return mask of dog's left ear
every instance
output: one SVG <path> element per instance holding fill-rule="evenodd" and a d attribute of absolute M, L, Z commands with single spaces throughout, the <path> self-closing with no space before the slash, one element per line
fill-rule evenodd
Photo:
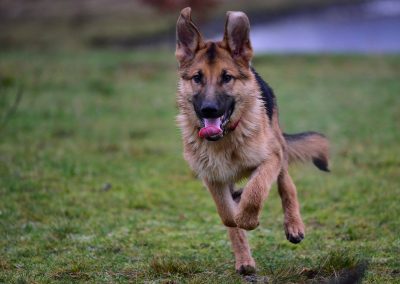
<path fill-rule="evenodd" d="M 238 11 L 228 11 L 226 19 L 224 37 L 223 41 L 230 52 L 233 58 L 237 60 L 242 60 L 248 65 L 253 55 L 253 51 L 251 46 L 250 37 L 250 23 L 248 18 L 245 13 Z"/>

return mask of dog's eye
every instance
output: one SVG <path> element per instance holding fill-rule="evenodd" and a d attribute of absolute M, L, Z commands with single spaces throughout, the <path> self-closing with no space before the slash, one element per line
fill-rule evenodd
<path fill-rule="evenodd" d="M 232 79 L 233 77 L 230 75 L 224 72 L 222 75 L 222 83 L 227 84 L 225 83 L 229 83 Z"/>
<path fill-rule="evenodd" d="M 192 79 L 196 84 L 200 84 L 202 80 L 202 75 L 199 73 L 197 74 L 192 77 Z"/>

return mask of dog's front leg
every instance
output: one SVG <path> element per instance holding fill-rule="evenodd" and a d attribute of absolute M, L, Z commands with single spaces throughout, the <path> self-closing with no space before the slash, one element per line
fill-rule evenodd
<path fill-rule="evenodd" d="M 238 273 L 244 275 L 252 274 L 255 272 L 256 268 L 254 259 L 252 257 L 245 230 L 238 228 L 228 228 L 228 234 L 231 241 L 232 247 L 235 257 L 235 268 Z"/>
<path fill-rule="evenodd" d="M 281 169 L 281 160 L 277 154 L 271 156 L 254 171 L 249 180 L 242 193 L 235 218 L 235 222 L 239 228 L 247 230 L 254 230 L 259 224 L 259 217 L 264 201 L 267 197 L 273 182 L 275 182 Z"/>
<path fill-rule="evenodd" d="M 255 273 L 255 262 L 251 255 L 249 244 L 247 238 L 246 233 L 243 229 L 237 228 L 234 219 L 237 209 L 237 204 L 232 197 L 232 191 L 233 185 L 230 185 L 212 182 L 204 180 L 205 185 L 207 186 L 216 204 L 217 210 L 224 225 L 227 226 L 228 234 L 231 241 L 232 248 L 235 256 L 235 268 L 238 273 L 244 275 Z"/>
<path fill-rule="evenodd" d="M 236 224 L 234 220 L 237 208 L 236 209 L 237 205 L 234 201 L 232 197 L 229 185 L 227 184 L 216 182 L 211 182 L 205 179 L 204 182 L 211 194 L 213 198 L 217 208 L 220 217 L 224 225 L 228 227 L 236 227 Z"/>

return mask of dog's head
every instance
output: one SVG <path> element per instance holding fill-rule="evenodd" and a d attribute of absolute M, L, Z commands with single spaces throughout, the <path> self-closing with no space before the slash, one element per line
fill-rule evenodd
<path fill-rule="evenodd" d="M 196 125 L 199 137 L 212 141 L 220 140 L 228 132 L 236 127 L 241 117 L 241 110 L 246 106 L 246 92 L 248 92 L 248 84 L 252 76 L 250 68 L 250 62 L 253 53 L 249 37 L 250 24 L 246 15 L 242 12 L 227 12 L 225 28 L 223 40 L 218 42 L 205 41 L 197 28 L 191 19 L 191 10 L 189 7 L 182 10 L 176 26 L 177 45 L 175 54 L 179 63 L 180 83 L 180 91 L 178 97 L 178 105 L 192 125 Z"/>

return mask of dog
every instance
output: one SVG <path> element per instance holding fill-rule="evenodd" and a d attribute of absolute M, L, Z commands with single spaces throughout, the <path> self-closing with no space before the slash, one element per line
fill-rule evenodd
<path fill-rule="evenodd" d="M 287 239 L 293 243 L 300 243 L 305 235 L 305 228 L 301 217 L 296 188 L 288 172 L 289 164 L 296 161 L 312 161 L 321 171 L 329 171 L 328 162 L 329 142 L 325 136 L 316 132 L 305 132 L 291 135 L 283 133 L 279 124 L 276 99 L 271 88 L 259 75 L 251 65 L 253 52 L 249 36 L 250 26 L 248 17 L 242 12 L 227 12 L 223 41 L 205 41 L 191 18 L 191 8 L 187 7 L 181 11 L 176 27 L 176 57 L 179 65 L 178 69 L 179 77 L 177 104 L 179 111 L 177 122 L 182 132 L 184 157 L 194 172 L 203 182 L 211 194 L 222 222 L 227 228 L 235 258 L 235 267 L 237 272 L 243 275 L 255 273 L 256 267 L 246 236 L 246 230 L 254 230 L 259 224 L 259 216 L 272 185 L 276 180 L 284 212 L 284 229 Z M 242 190 L 235 190 L 235 183 L 248 177 L 248 182 Z"/>

